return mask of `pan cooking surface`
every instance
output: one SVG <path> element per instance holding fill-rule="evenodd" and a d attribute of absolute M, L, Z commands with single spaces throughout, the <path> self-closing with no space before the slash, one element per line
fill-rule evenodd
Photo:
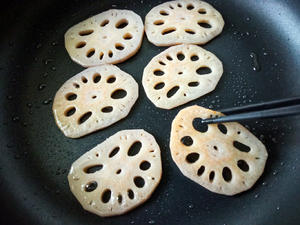
<path fill-rule="evenodd" d="M 93 15 L 111 8 L 132 9 L 144 19 L 147 12 L 160 2 L 147 0 L 135 1 L 61 1 L 41 1 L 11 2 L 2 8 L 1 17 L 2 26 L 0 71 L 1 111 L 0 134 L 1 132 L 0 182 L 2 215 L 0 223 L 5 224 L 174 224 L 252 224 L 296 224 L 300 221 L 299 188 L 300 184 L 299 165 L 300 158 L 299 143 L 300 122 L 297 117 L 274 120 L 253 121 L 244 123 L 267 147 L 269 156 L 264 173 L 251 190 L 232 197 L 228 197 L 212 193 L 183 176 L 172 160 L 168 146 L 171 122 L 180 109 L 195 104 L 218 110 L 225 108 L 299 95 L 300 75 L 300 39 L 299 14 L 300 2 L 289 0 L 248 1 L 240 0 L 218 1 L 207 1 L 220 11 L 225 21 L 225 26 L 221 35 L 203 47 L 214 53 L 224 63 L 224 73 L 215 91 L 201 98 L 169 111 L 156 108 L 146 97 L 141 83 L 143 69 L 153 56 L 164 50 L 149 43 L 145 36 L 141 49 L 135 56 L 118 66 L 133 76 L 139 84 L 139 97 L 128 117 L 105 129 L 75 140 L 64 137 L 55 124 L 51 109 L 53 97 L 60 86 L 68 79 L 84 69 L 71 60 L 64 48 L 64 33 L 71 26 Z M 70 191 L 67 182 L 67 174 L 72 162 L 88 150 L 120 130 L 134 128 L 144 129 L 154 135 L 161 148 L 163 167 L 163 174 L 161 182 L 151 197 L 146 203 L 125 215 L 105 219 L 84 211 Z"/>

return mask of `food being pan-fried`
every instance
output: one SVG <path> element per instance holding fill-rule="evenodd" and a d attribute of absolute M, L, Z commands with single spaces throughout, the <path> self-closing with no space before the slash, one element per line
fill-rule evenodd
<path fill-rule="evenodd" d="M 220 194 L 229 195 L 233 195 L 247 190 L 252 187 L 263 172 L 268 155 L 265 146 L 249 131 L 240 124 L 235 122 L 223 124 L 213 124 L 205 125 L 201 124 L 201 119 L 223 115 L 221 113 L 194 105 L 181 110 L 174 119 L 172 123 L 170 142 L 170 147 L 172 158 L 182 173 L 187 177 L 209 190 Z"/>
<path fill-rule="evenodd" d="M 106 127 L 120 120 L 128 115 L 138 97 L 138 85 L 132 76 L 119 69 L 117 66 L 111 65 L 100 65 L 102 66 L 92 67 L 84 70 L 78 74 L 67 80 L 57 92 L 55 96 L 52 108 L 57 125 L 66 137 L 77 138 Z"/>
<path fill-rule="evenodd" d="M 196 45 L 188 45 L 184 44 L 171 47 L 162 52 L 153 58 L 144 69 L 143 78 L 142 82 L 147 96 L 157 108 L 170 109 L 186 103 L 202 96 L 214 90 L 220 79 L 223 73 L 223 69 L 222 62 L 212 53 Z"/>
<path fill-rule="evenodd" d="M 214 38 L 221 33 L 224 26 L 224 21 L 220 13 L 209 4 L 205 2 L 197 0 L 180 0 L 178 1 L 171 1 L 163 3 L 155 7 L 146 15 L 145 22 L 145 30 L 148 40 L 156 46 L 168 46 L 185 43 L 186 44 L 204 44 Z"/>
<path fill-rule="evenodd" d="M 68 178 L 71 190 L 84 209 L 103 217 L 119 215 L 126 213 L 141 204 L 147 200 L 160 182 L 162 171 L 160 153 L 160 149 L 152 135 L 143 130 L 123 130 L 113 135 L 97 146 L 83 155 L 73 163 Z"/>
<path fill-rule="evenodd" d="M 89 67 L 104 64 L 114 64 L 122 62 L 126 60 L 135 54 L 141 46 L 144 30 L 144 26 L 140 16 L 129 10 L 123 10 L 111 9 L 89 18 L 75 25 L 68 30 L 65 35 L 65 46 L 72 60 L 85 67 Z"/>

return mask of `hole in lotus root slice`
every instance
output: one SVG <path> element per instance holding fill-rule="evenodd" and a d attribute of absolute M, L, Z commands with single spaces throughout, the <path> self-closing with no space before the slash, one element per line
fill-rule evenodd
<path fill-rule="evenodd" d="M 121 99 L 125 97 L 126 97 L 127 93 L 124 89 L 118 89 L 116 90 L 111 94 L 111 98 L 116 99 Z"/>
<path fill-rule="evenodd" d="M 145 180 L 140 176 L 136 176 L 135 178 L 134 176 L 134 184 L 137 186 L 135 187 L 142 188 L 143 188 L 145 184 Z"/>
<path fill-rule="evenodd" d="M 88 81 L 88 79 L 84 76 L 82 76 L 81 79 L 83 83 L 87 83 Z"/>
<path fill-rule="evenodd" d="M 187 7 L 188 10 L 191 10 L 195 8 L 193 4 L 188 4 Z"/>
<path fill-rule="evenodd" d="M 128 189 L 127 194 L 130 200 L 131 198 L 131 200 L 134 199 L 134 192 L 130 189 Z"/>
<path fill-rule="evenodd" d="M 117 29 L 122 29 L 126 27 L 129 23 L 127 19 L 122 19 L 118 21 L 115 26 Z"/>
<path fill-rule="evenodd" d="M 176 94 L 179 89 L 179 86 L 176 86 L 172 88 L 167 92 L 167 98 L 170 98 Z"/>
<path fill-rule="evenodd" d="M 104 190 L 102 194 L 101 199 L 103 203 L 108 203 L 110 201 L 111 197 L 111 190 L 109 189 L 105 189 L 107 190 Z"/>
<path fill-rule="evenodd" d="M 222 175 L 223 179 L 227 182 L 230 182 L 232 179 L 232 173 L 230 169 L 228 167 L 224 167 L 222 171 Z"/>
<path fill-rule="evenodd" d="M 127 153 L 127 155 L 132 157 L 133 156 L 137 155 L 140 151 L 142 147 L 142 143 L 139 141 L 137 141 L 133 143 L 130 147 Z"/>
<path fill-rule="evenodd" d="M 185 59 L 185 57 L 183 53 L 182 52 L 178 52 L 180 53 L 177 53 L 177 59 L 181 61 Z"/>
<path fill-rule="evenodd" d="M 99 184 L 95 181 L 91 181 L 87 183 L 84 188 L 85 192 L 91 192 L 97 189 L 98 185 Z"/>
<path fill-rule="evenodd" d="M 104 53 L 102 52 L 100 52 L 99 59 L 102 60 L 104 56 Z"/>
<path fill-rule="evenodd" d="M 81 88 L 79 87 L 81 86 L 77 83 L 73 83 L 73 86 L 77 89 Z"/>
<path fill-rule="evenodd" d="M 225 125 L 223 124 L 218 124 L 218 128 L 220 131 L 221 132 L 224 134 L 227 134 L 227 129 Z"/>
<path fill-rule="evenodd" d="M 201 8 L 198 10 L 199 15 L 200 14 L 206 14 L 207 13 L 206 10 L 207 9 Z"/>
<path fill-rule="evenodd" d="M 202 165 L 198 170 L 197 173 L 198 176 L 201 176 L 205 171 L 205 166 Z"/>
<path fill-rule="evenodd" d="M 163 82 L 159 82 L 161 83 L 156 84 L 154 87 L 155 90 L 159 90 L 163 88 L 165 85 L 165 83 Z"/>
<path fill-rule="evenodd" d="M 125 49 L 123 48 L 125 48 L 123 44 L 119 43 L 116 43 L 115 46 L 116 49 L 121 51 Z"/>
<path fill-rule="evenodd" d="M 118 147 L 116 147 L 110 152 L 109 157 L 110 158 L 114 157 L 119 151 L 121 149 Z"/>
<path fill-rule="evenodd" d="M 207 21 L 199 21 L 198 24 L 200 26 L 203 28 L 210 29 L 208 28 L 212 28 L 212 27 Z"/>
<path fill-rule="evenodd" d="M 86 42 L 82 41 L 80 43 L 79 41 L 76 45 L 76 48 L 82 48 L 86 46 Z"/>
<path fill-rule="evenodd" d="M 209 175 L 209 181 L 212 182 L 213 182 L 215 176 L 215 172 L 213 171 L 211 171 Z"/>
<path fill-rule="evenodd" d="M 95 73 L 93 76 L 93 81 L 94 83 L 98 83 L 101 79 L 101 75 L 99 73 Z"/>
<path fill-rule="evenodd" d="M 159 61 L 159 64 L 165 66 L 166 65 L 163 61 Z"/>
<path fill-rule="evenodd" d="M 108 23 L 109 25 L 109 20 L 105 19 L 105 20 L 101 22 L 100 26 L 103 27 L 105 27 Z"/>
<path fill-rule="evenodd" d="M 74 113 L 75 115 L 76 109 L 75 107 L 71 107 L 67 109 L 64 114 L 66 117 L 69 117 L 73 115 Z"/>
<path fill-rule="evenodd" d="M 190 87 L 195 87 L 199 86 L 199 82 L 189 82 L 188 85 Z"/>
<path fill-rule="evenodd" d="M 195 130 L 199 131 L 199 132 L 203 133 L 207 132 L 208 128 L 208 125 L 207 124 L 203 124 L 202 121 L 202 119 L 200 118 L 195 118 L 192 123 Z"/>
<path fill-rule="evenodd" d="M 78 123 L 80 125 L 84 123 L 92 116 L 92 112 L 88 112 L 84 114 L 79 118 Z"/>
<path fill-rule="evenodd" d="M 233 146 L 237 149 L 242 152 L 248 152 L 252 149 L 250 147 L 238 141 L 233 141 Z"/>
<path fill-rule="evenodd" d="M 206 66 L 202 66 L 200 67 L 196 70 L 196 72 L 197 74 L 202 75 L 206 75 L 212 72 L 210 68 Z"/>
<path fill-rule="evenodd" d="M 148 170 L 151 166 L 151 163 L 147 161 L 143 161 L 144 162 L 141 162 L 139 167 L 141 168 L 139 169 L 146 171 L 144 170 Z"/>
<path fill-rule="evenodd" d="M 78 96 L 74 93 L 68 93 L 67 95 L 66 93 L 66 98 L 68 101 L 72 101 L 76 99 L 77 97 Z"/>
<path fill-rule="evenodd" d="M 129 33 L 127 33 L 123 35 L 123 39 L 125 40 L 129 40 L 132 39 L 132 35 Z"/>
<path fill-rule="evenodd" d="M 108 55 L 111 59 L 113 57 L 113 53 L 110 49 L 108 52 Z"/>
<path fill-rule="evenodd" d="M 100 110 L 104 113 L 109 113 L 113 111 L 113 107 L 111 106 L 107 106 L 105 107 L 104 107 Z"/>
<path fill-rule="evenodd" d="M 89 166 L 85 168 L 84 169 L 83 171 L 88 174 L 94 173 L 101 170 L 103 167 L 103 165 L 102 164 L 99 164 L 95 165 Z"/>
<path fill-rule="evenodd" d="M 176 31 L 176 28 L 174 27 L 170 27 L 165 29 L 160 33 L 163 35 L 167 35 Z"/>
<path fill-rule="evenodd" d="M 118 203 L 121 204 L 122 204 L 122 195 L 120 193 L 117 198 Z"/>
<path fill-rule="evenodd" d="M 116 171 L 116 174 L 120 174 L 122 171 L 123 170 L 119 169 Z"/>
<path fill-rule="evenodd" d="M 161 76 L 165 74 L 162 70 L 158 69 L 154 70 L 153 74 L 157 76 Z"/>
<path fill-rule="evenodd" d="M 116 81 L 116 77 L 113 75 L 109 76 L 107 79 L 107 83 L 114 83 Z"/>
<path fill-rule="evenodd" d="M 189 163 L 194 163 L 198 160 L 200 156 L 199 153 L 193 152 L 194 153 L 189 153 L 186 157 L 186 161 Z"/>
<path fill-rule="evenodd" d="M 162 20 L 157 20 L 153 22 L 153 24 L 159 26 L 164 24 L 164 21 Z"/>
<path fill-rule="evenodd" d="M 199 57 L 197 55 L 193 55 L 190 57 L 191 61 L 195 61 L 199 60 Z"/>
<path fill-rule="evenodd" d="M 179 3 L 176 5 L 180 8 L 183 6 L 181 5 L 183 4 Z"/>
<path fill-rule="evenodd" d="M 189 136 L 185 136 L 181 138 L 181 143 L 185 145 L 186 146 L 191 146 L 193 143 L 193 139 Z"/>
<path fill-rule="evenodd" d="M 95 54 L 95 49 L 93 48 L 91 49 L 89 49 L 86 54 L 86 57 L 90 58 L 91 57 Z"/>
<path fill-rule="evenodd" d="M 238 160 L 237 165 L 242 171 L 247 172 L 249 171 L 249 167 L 248 163 L 244 160 Z"/>
<path fill-rule="evenodd" d="M 167 60 L 172 61 L 174 59 L 170 56 L 168 55 L 166 56 Z"/>
<path fill-rule="evenodd" d="M 185 29 L 185 31 L 186 33 L 194 35 L 196 32 L 194 30 L 190 29 Z"/>
<path fill-rule="evenodd" d="M 168 11 L 162 10 L 158 13 L 160 13 L 160 15 L 164 16 L 168 16 L 170 14 L 167 12 Z"/>
<path fill-rule="evenodd" d="M 86 36 L 90 35 L 95 31 L 91 29 L 87 30 L 84 30 L 79 32 L 79 35 L 82 36 Z"/>

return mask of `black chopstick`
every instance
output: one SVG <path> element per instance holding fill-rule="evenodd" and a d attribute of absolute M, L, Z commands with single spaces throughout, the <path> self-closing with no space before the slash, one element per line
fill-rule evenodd
<path fill-rule="evenodd" d="M 300 96 L 296 96 L 298 97 L 294 97 L 277 100 L 270 101 L 266 102 L 258 103 L 246 106 L 236 107 L 220 110 L 223 113 L 227 115 L 229 115 L 233 113 L 235 114 L 245 112 L 249 112 L 259 110 L 268 109 L 278 107 L 290 106 L 293 105 L 300 104 Z"/>
<path fill-rule="evenodd" d="M 290 98 L 276 101 L 272 101 L 263 103 L 255 104 L 248 106 L 239 107 L 223 110 L 220 111 L 229 115 L 228 116 L 216 117 L 202 120 L 202 123 L 206 124 L 217 123 L 231 122 L 238 121 L 243 121 L 252 119 L 256 119 L 271 118 L 289 116 L 293 115 L 300 114 L 300 97 L 293 97 L 295 98 Z"/>

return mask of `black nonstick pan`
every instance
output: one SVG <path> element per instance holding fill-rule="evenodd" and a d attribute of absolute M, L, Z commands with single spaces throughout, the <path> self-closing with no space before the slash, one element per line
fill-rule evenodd
<path fill-rule="evenodd" d="M 162 1 L 148 0 L 109 1 L 102 0 L 70 1 L 60 0 L 46 1 L 1 1 L 0 96 L 0 144 L 0 202 L 1 224 L 63 225 L 102 224 L 154 224 L 237 225 L 300 224 L 300 148 L 300 126 L 299 117 L 251 121 L 243 123 L 249 129 L 266 145 L 269 155 L 264 174 L 250 190 L 232 197 L 220 195 L 210 192 L 183 176 L 171 158 L 169 147 L 169 138 L 171 122 L 180 109 L 195 104 L 218 110 L 231 107 L 250 104 L 300 95 L 300 1 L 288 0 L 238 0 L 216 1 L 207 0 L 224 15 L 225 25 L 222 34 L 203 47 L 217 55 L 224 64 L 224 73 L 215 91 L 185 105 L 171 110 L 162 110 L 157 108 L 147 99 L 141 83 L 143 69 L 153 56 L 165 49 L 150 44 L 145 36 L 141 49 L 134 57 L 118 65 L 121 69 L 134 76 L 140 87 L 139 96 L 137 102 L 127 118 L 105 129 L 79 139 L 67 139 L 59 130 L 55 124 L 51 109 L 53 97 L 60 86 L 69 78 L 84 69 L 71 61 L 64 47 L 64 34 L 69 27 L 93 15 L 111 8 L 126 9 L 133 10 L 143 18 L 150 9 Z M 163 168 L 163 174 L 161 182 L 149 201 L 127 214 L 111 218 L 102 218 L 84 211 L 70 191 L 67 180 L 68 171 L 73 161 L 88 150 L 120 130 L 142 128 L 154 135 L 161 148 Z M 253 54 L 257 56 L 258 65 L 254 65 Z"/>

